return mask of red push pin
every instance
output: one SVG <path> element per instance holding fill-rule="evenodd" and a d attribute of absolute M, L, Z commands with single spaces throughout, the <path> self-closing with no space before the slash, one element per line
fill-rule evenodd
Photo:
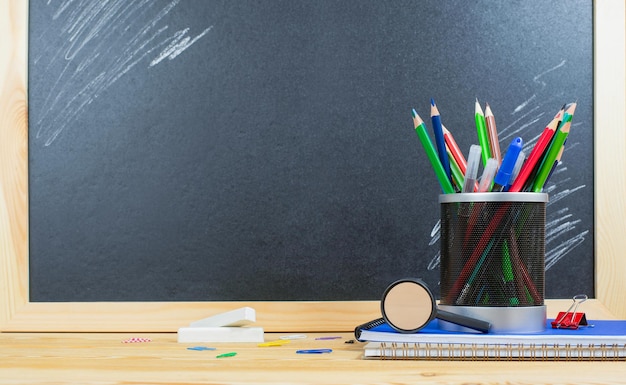
<path fill-rule="evenodd" d="M 555 320 L 556 321 L 551 322 L 552 328 L 557 329 L 571 329 L 575 330 L 579 328 L 579 326 L 587 326 L 588 324 L 586 318 L 585 313 L 577 313 L 578 306 L 589 298 L 586 296 L 588 295 L 580 294 L 573 297 L 573 303 L 566 312 L 559 312 Z"/>

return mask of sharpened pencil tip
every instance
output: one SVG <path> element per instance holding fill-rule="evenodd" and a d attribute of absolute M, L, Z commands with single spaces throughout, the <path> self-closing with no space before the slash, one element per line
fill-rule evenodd
<path fill-rule="evenodd" d="M 412 109 L 412 115 L 414 118 L 417 117 L 417 113 L 415 109 Z"/>
<path fill-rule="evenodd" d="M 574 113 L 576 109 L 577 105 L 577 102 L 572 103 L 568 104 L 566 110 L 564 111 L 570 115 L 574 115 Z"/>
<path fill-rule="evenodd" d="M 423 121 L 420 116 L 419 116 L 415 110 L 414 108 L 412 111 L 413 116 L 413 120 L 415 128 L 416 128 L 422 124 L 423 122 Z"/>
<path fill-rule="evenodd" d="M 475 108 L 475 114 L 485 115 L 484 114 L 482 107 L 481 107 L 479 102 L 477 98 L 476 97 Z"/>
<path fill-rule="evenodd" d="M 485 108 L 484 115 L 486 116 L 493 117 L 493 113 L 491 109 L 489 104 L 487 103 L 485 104 Z"/>
<path fill-rule="evenodd" d="M 433 98 L 431 98 L 430 103 L 431 101 L 431 106 L 435 106 L 435 102 Z"/>

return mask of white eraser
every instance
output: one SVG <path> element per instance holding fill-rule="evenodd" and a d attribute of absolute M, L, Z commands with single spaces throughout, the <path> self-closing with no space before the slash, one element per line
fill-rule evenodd
<path fill-rule="evenodd" d="M 209 327 L 232 326 L 243 326 L 255 322 L 256 318 L 255 309 L 248 307 L 243 307 L 238 309 L 213 316 L 192 322 L 189 326 L 194 327 Z"/>
<path fill-rule="evenodd" d="M 178 343 L 215 342 L 264 342 L 264 331 L 262 327 L 186 327 L 178 329 Z"/>

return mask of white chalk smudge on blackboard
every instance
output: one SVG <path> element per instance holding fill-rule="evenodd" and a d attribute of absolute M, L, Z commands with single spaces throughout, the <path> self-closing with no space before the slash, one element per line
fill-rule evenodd
<path fill-rule="evenodd" d="M 551 194 L 550 193 L 554 190 L 556 190 L 556 187 L 552 186 L 553 187 L 547 189 L 546 192 L 550 194 L 550 198 L 548 205 L 549 206 L 563 199 L 581 189 L 585 188 L 587 186 L 583 185 L 579 185 L 572 189 L 563 189 L 553 194 Z"/>
<path fill-rule="evenodd" d="M 524 109 L 530 103 L 534 100 L 536 99 L 536 95 L 534 93 L 531 97 L 519 105 L 513 110 L 512 114 L 515 114 Z"/>
<path fill-rule="evenodd" d="M 559 236 L 576 228 L 577 224 L 581 223 L 581 220 L 568 221 L 561 223 L 557 223 L 571 217 L 571 214 L 563 218 L 561 218 L 550 226 L 545 226 L 549 229 L 546 232 L 546 244 L 549 244 Z"/>
<path fill-rule="evenodd" d="M 189 30 L 189 28 L 179 31 L 171 38 L 172 42 L 156 57 L 158 58 L 153 59 L 150 64 L 151 67 L 159 63 L 166 58 L 170 60 L 174 59 L 181 53 L 203 36 L 214 27 L 210 26 L 201 33 L 191 40 L 189 36 L 185 36 Z"/>
<path fill-rule="evenodd" d="M 441 254 L 439 249 L 436 253 L 436 255 L 432 258 L 427 267 L 427 270 L 431 271 L 432 270 L 437 269 L 440 265 L 440 260 Z"/>
<path fill-rule="evenodd" d="M 582 243 L 589 232 L 589 230 L 586 230 L 566 240 L 556 247 L 548 249 L 546 245 L 545 270 L 548 270 L 575 248 Z"/>
<path fill-rule="evenodd" d="M 439 240 L 440 236 L 441 220 L 438 220 L 437 222 L 431 231 L 430 235 L 431 239 L 429 243 L 429 246 L 431 246 L 437 242 Z"/>
<path fill-rule="evenodd" d="M 533 78 L 533 82 L 534 82 L 540 85 L 542 91 L 547 85 L 547 83 L 540 79 L 550 73 L 566 65 L 566 60 L 562 60 L 560 63 L 549 69 L 537 75 Z M 512 114 L 515 114 L 521 111 L 537 98 L 536 92 L 529 98 L 525 101 L 519 105 L 513 110 Z"/>
<path fill-rule="evenodd" d="M 540 106 L 535 106 L 527 112 L 523 114 L 515 120 L 509 124 L 503 127 L 498 127 L 499 140 L 506 142 L 507 139 L 511 138 L 523 130 L 523 128 L 527 128 L 530 125 L 527 119 L 533 114 L 537 114 L 530 119 L 534 122 L 540 120 L 544 116 L 544 112 L 538 111 Z M 520 125 L 520 122 L 524 122 L 524 123 Z"/>
<path fill-rule="evenodd" d="M 549 69 L 537 75 L 533 78 L 533 81 L 541 85 L 542 89 L 546 87 L 547 83 L 540 79 L 546 75 L 566 65 L 566 60 L 562 60 L 560 63 Z"/>
<path fill-rule="evenodd" d="M 149 60 L 146 68 L 153 67 L 165 59 L 173 60 L 208 33 L 213 27 L 207 27 L 193 38 L 189 36 L 190 26 L 168 33 L 170 26 L 164 24 L 164 18 L 180 4 L 180 0 L 174 0 L 159 8 L 156 2 L 148 0 L 134 1 L 116 0 L 101 2 L 85 0 L 66 0 L 59 2 L 47 1 L 47 5 L 53 7 L 51 25 L 39 39 L 46 52 L 37 54 L 34 64 L 44 68 L 32 70 L 46 72 L 54 66 L 61 66 L 60 74 L 46 94 L 41 111 L 36 123 L 38 127 L 35 137 L 45 139 L 44 145 L 48 146 L 83 113 L 85 107 L 92 103 L 106 90 L 145 60 Z"/>

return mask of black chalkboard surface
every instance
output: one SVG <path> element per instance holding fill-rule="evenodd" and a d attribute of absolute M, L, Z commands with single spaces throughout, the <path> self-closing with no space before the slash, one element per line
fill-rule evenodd
<path fill-rule="evenodd" d="M 30 301 L 144 301 L 345 300 L 378 299 L 389 282 L 405 276 L 421 277 L 438 293 L 439 265 L 439 186 L 412 126 L 411 107 L 428 121 L 430 97 L 436 99 L 443 121 L 465 153 L 477 141 L 474 119 L 474 99 L 489 103 L 497 119 L 502 148 L 520 135 L 528 152 L 545 126 L 564 103 L 579 102 L 562 163 L 547 185 L 546 298 L 567 297 L 583 292 L 593 297 L 593 178 L 592 1 L 330 1 L 190 1 L 30 2 L 29 59 L 29 129 Z"/>

